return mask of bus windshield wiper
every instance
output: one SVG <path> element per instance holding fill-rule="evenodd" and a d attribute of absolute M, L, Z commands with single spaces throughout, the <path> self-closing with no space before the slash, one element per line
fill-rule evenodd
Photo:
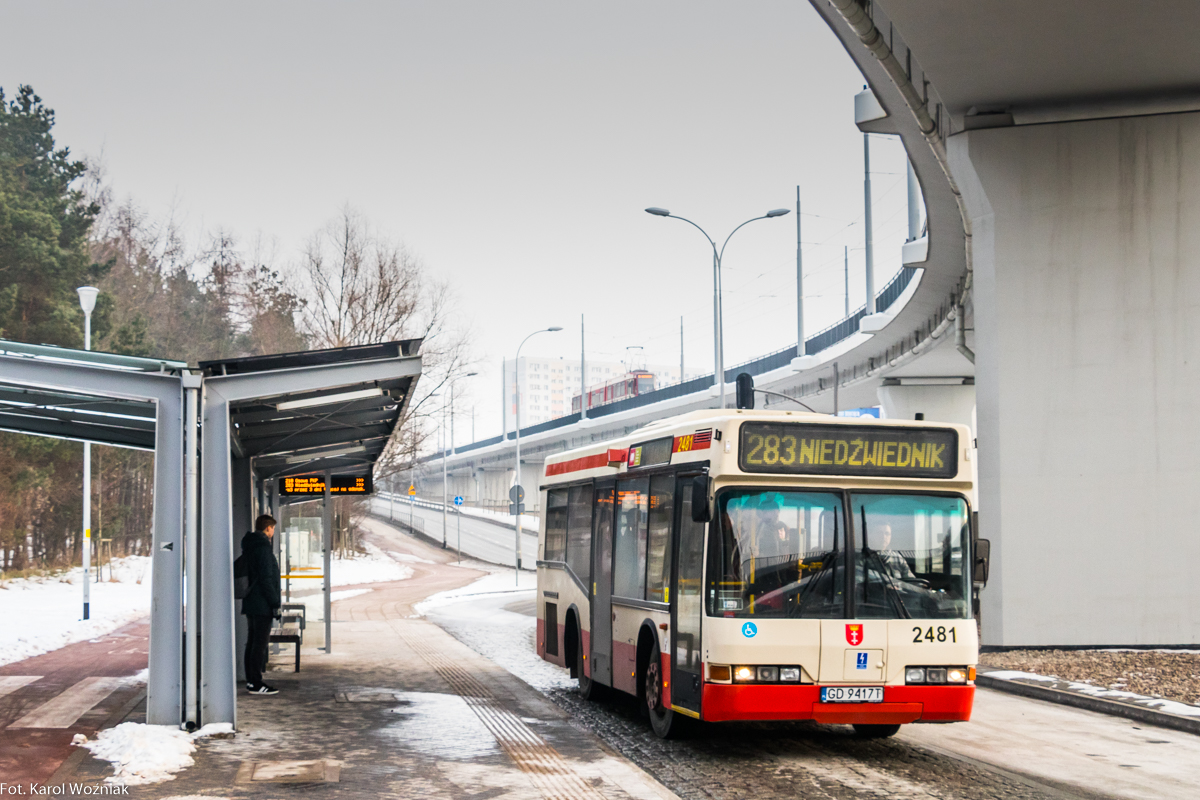
<path fill-rule="evenodd" d="M 867 600 L 867 588 L 870 584 L 869 569 L 869 560 L 873 555 L 879 567 L 879 573 L 882 579 L 885 596 L 891 600 L 902 617 L 907 619 L 911 617 L 898 590 L 894 584 L 890 573 L 880 553 L 869 548 L 865 506 L 860 506 L 863 535 L 863 545 L 862 550 L 864 558 L 863 569 L 863 577 L 864 581 L 863 594 L 864 604 Z"/>

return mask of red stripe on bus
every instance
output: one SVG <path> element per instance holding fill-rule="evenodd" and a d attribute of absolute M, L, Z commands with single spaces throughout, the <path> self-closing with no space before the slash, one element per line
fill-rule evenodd
<path fill-rule="evenodd" d="M 614 462 L 625 462 L 627 453 L 623 450 L 610 450 L 603 453 L 583 457 L 559 463 L 547 464 L 546 469 L 546 476 L 548 477 L 566 474 L 572 472 L 607 467 Z"/>
<path fill-rule="evenodd" d="M 820 687 L 815 685 L 749 685 L 704 683 L 702 691 L 702 718 L 708 721 L 725 721 L 812 720 L 829 724 L 904 724 L 919 720 L 945 722 L 970 720 L 975 686 L 940 687 L 928 686 L 884 686 L 884 702 L 869 704 L 824 704 L 820 702 Z"/>

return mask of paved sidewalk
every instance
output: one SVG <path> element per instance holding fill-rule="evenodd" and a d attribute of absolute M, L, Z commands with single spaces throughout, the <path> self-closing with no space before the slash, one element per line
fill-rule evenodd
<path fill-rule="evenodd" d="M 454 555 L 402 536 L 381 522 L 367 521 L 375 544 L 429 561 L 408 561 L 415 573 L 408 581 L 362 586 L 372 591 L 335 603 L 332 656 L 317 652 L 315 636 L 305 644 L 301 673 L 273 672 L 266 680 L 282 690 L 275 697 L 238 696 L 239 732 L 233 739 L 204 741 L 195 751 L 196 764 L 168 782 L 130 789 L 130 796 L 152 798 L 191 795 L 219 797 L 277 797 L 302 789 L 311 798 L 442 798 L 461 800 L 566 798 L 662 800 L 675 797 L 638 768 L 571 724 L 565 713 L 501 667 L 480 656 L 431 623 L 414 616 L 412 604 L 436 592 L 469 584 L 483 573 L 449 564 Z M 92 783 L 112 773 L 109 764 L 89 758 L 82 760 L 69 780 Z M 291 663 L 287 652 L 276 658 L 280 666 Z"/>
<path fill-rule="evenodd" d="M 70 741 L 77 734 L 92 736 L 138 696 L 144 694 L 144 685 L 133 677 L 147 666 L 149 624 L 137 621 L 108 634 L 0 667 L 0 781 L 23 784 L 46 782 L 74 751 Z"/>

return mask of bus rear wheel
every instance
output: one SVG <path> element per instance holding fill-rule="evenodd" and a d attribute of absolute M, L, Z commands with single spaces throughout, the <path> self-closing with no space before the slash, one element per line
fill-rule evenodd
<path fill-rule="evenodd" d="M 675 738 L 679 735 L 684 724 L 683 717 L 675 712 L 664 704 L 664 681 L 660 649 L 656 643 L 653 647 L 644 674 L 644 696 L 652 729 L 658 737 L 665 739 Z"/>
<path fill-rule="evenodd" d="M 878 739 L 890 737 L 896 734 L 900 728 L 900 724 L 854 724 L 853 727 L 857 738 L 864 739 Z"/>

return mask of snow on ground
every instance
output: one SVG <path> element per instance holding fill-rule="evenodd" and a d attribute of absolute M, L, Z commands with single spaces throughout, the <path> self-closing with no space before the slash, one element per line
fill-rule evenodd
<path fill-rule="evenodd" d="M 90 590 L 90 620 L 82 621 L 82 567 L 51 577 L 0 580 L 0 639 L 0 666 L 52 651 L 73 643 L 94 639 L 149 615 L 151 604 L 151 558 L 134 556 L 112 560 L 112 581 L 106 563 L 103 581 L 96 582 L 94 570 Z M 363 543 L 366 553 L 350 558 L 333 560 L 331 567 L 332 586 L 344 586 L 404 580 L 413 576 L 412 567 L 397 561 L 398 554 L 390 555 L 373 544 Z M 333 592 L 334 600 L 369 591 Z M 292 581 L 293 590 L 301 586 L 319 581 Z"/>
<path fill-rule="evenodd" d="M 195 740 L 212 735 L 232 735 L 233 729 L 230 723 L 210 724 L 191 734 L 172 726 L 151 725 L 127 722 L 98 733 L 95 740 L 77 743 L 90 751 L 96 758 L 111 762 L 114 767 L 114 775 L 105 779 L 108 783 L 128 786 L 148 784 L 175 779 L 173 774 L 193 765 L 192 753 L 195 749 Z"/>
<path fill-rule="evenodd" d="M 350 558 L 334 558 L 331 564 L 331 586 L 343 586 L 404 580 L 413 576 L 412 567 L 398 563 L 395 554 L 390 555 L 370 542 L 362 541 L 362 546 L 366 552 Z"/>
<path fill-rule="evenodd" d="M 94 570 L 90 590 L 90 620 L 82 620 L 82 567 L 52 577 L 15 579 L 0 581 L 0 618 L 5 621 L 0 627 L 0 665 L 11 663 L 45 653 L 73 643 L 97 638 L 149 614 L 151 602 L 150 558 L 134 556 L 112 560 L 112 581 L 106 564 L 104 570 L 104 581 L 96 582 Z"/>
<path fill-rule="evenodd" d="M 493 572 L 466 586 L 434 594 L 413 606 L 417 613 L 423 615 L 428 611 L 444 606 L 457 603 L 468 597 L 477 598 L 484 596 L 497 596 L 512 595 L 512 599 L 519 599 L 522 593 L 536 591 L 537 575 L 533 572 L 522 571 L 519 580 L 515 580 L 511 569 Z"/>
<path fill-rule="evenodd" d="M 1167 713 L 1191 717 L 1200 717 L 1200 706 L 1159 698 L 1154 698 L 1132 692 L 1106 688 L 1086 683 L 1071 681 L 1061 681 L 1057 678 L 1027 672 L 1012 670 L 994 670 L 986 673 L 986 677 L 1010 681 L 1022 680 L 1049 683 L 1066 683 L 1067 690 L 1099 698 L 1118 700 L 1150 708 Z"/>

